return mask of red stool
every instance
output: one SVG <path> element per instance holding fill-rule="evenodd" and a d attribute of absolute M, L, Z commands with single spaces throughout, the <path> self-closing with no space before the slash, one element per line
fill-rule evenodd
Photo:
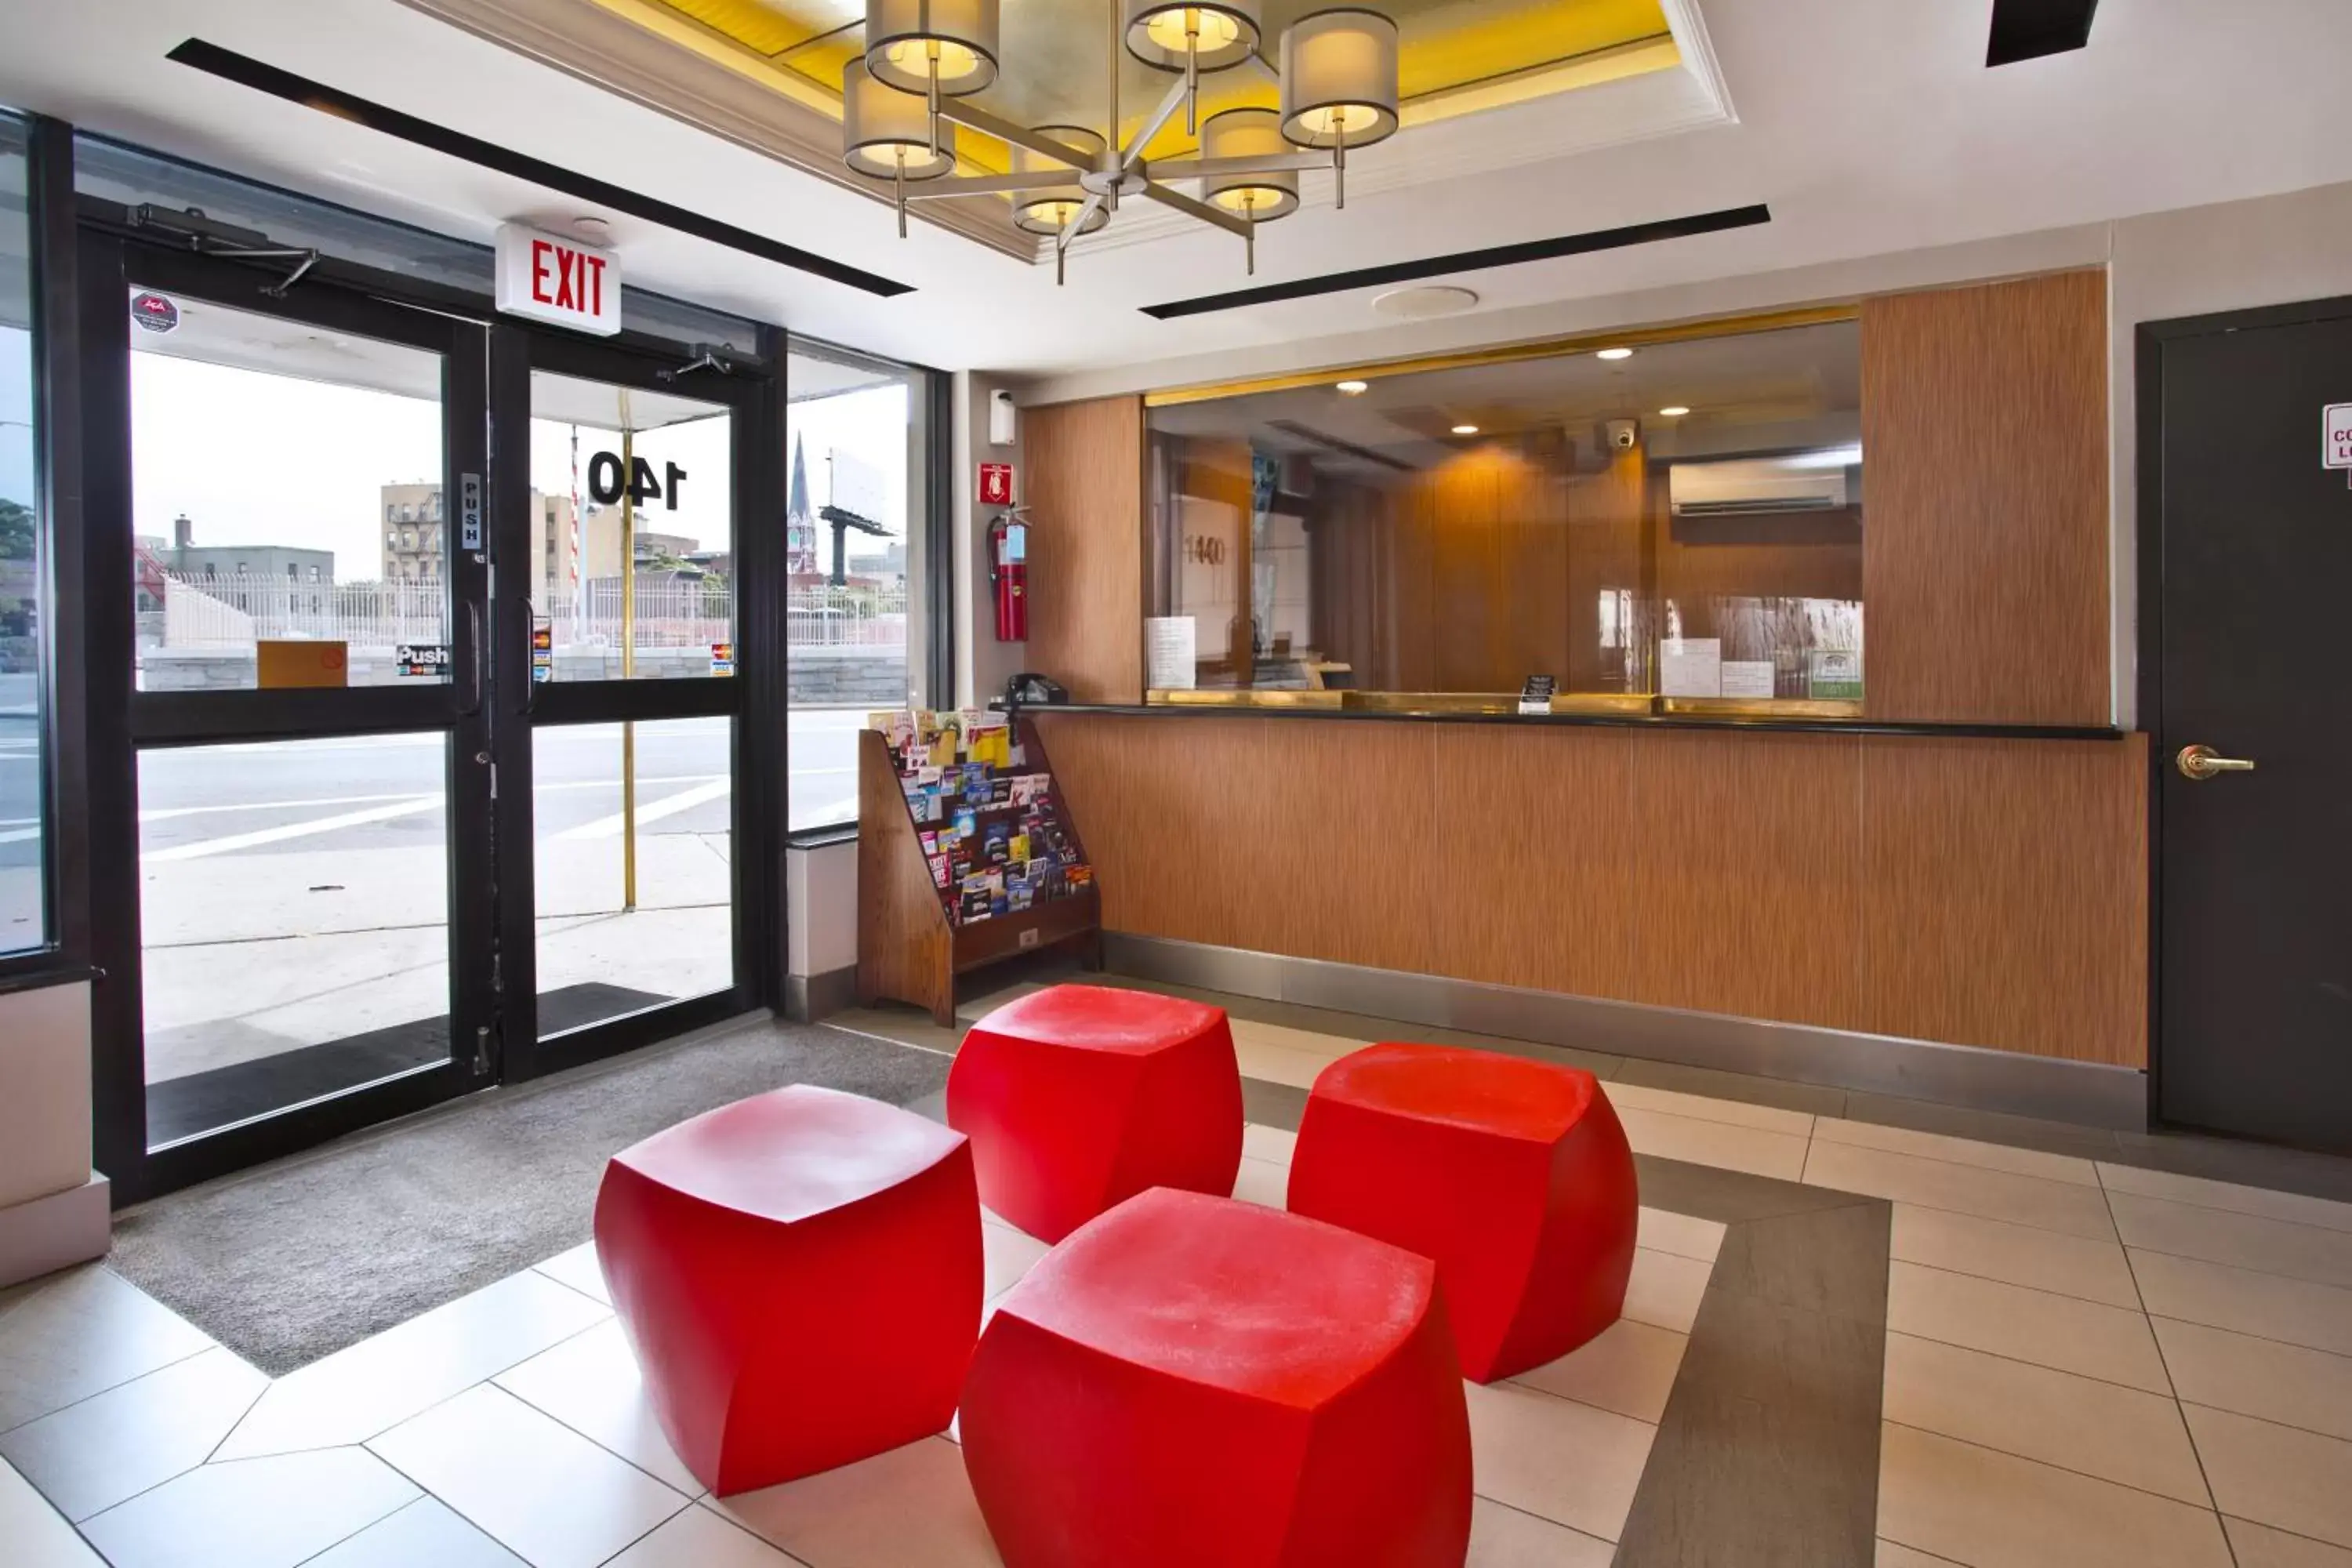
<path fill-rule="evenodd" d="M 680 1459 L 712 1491 L 722 1495 L 782 1482 L 881 1452 L 945 1428 L 953 1415 L 977 1333 L 984 1278 L 977 1196 L 967 1141 L 919 1115 L 859 1097 L 803 1084 L 753 1097 L 688 1120 L 623 1151 L 607 1165 L 593 1215 L 597 1255 L 660 1426 Z"/>
<path fill-rule="evenodd" d="M 1435 1259 L 1444 1288 L 1461 1364 L 1469 1378 L 1486 1384 L 1543 1363 L 1579 1347 L 1618 1319 L 1635 1247 L 1638 1200 L 1633 1155 L 1614 1111 L 1591 1073 L 1507 1055 L 1440 1046 L 1381 1044 L 1342 1057 L 1318 1075 L 1298 1129 L 1288 1189 L 1288 1207 Z"/>
<path fill-rule="evenodd" d="M 971 1137 L 982 1202 L 1040 1240 L 1056 1242 L 1084 1222 L 1150 1186 L 1168 1186 L 1226 1196 L 1240 1169 L 1243 1111 L 1238 1070 L 1229 1026 L 1223 1009 L 1147 992 L 1078 984 L 1049 987 L 995 1009 L 969 1031 L 952 1064 L 945 1091 L 948 1123 Z"/>
<path fill-rule="evenodd" d="M 976 1352 L 960 1416 L 963 1456 L 978 1502 L 1007 1568 L 1460 1568 L 1466 1552 L 1473 1498 L 1466 1407 L 1433 1267 L 1425 1259 L 1296 1215 L 1228 1199 L 1159 1188 L 1131 1199 L 1073 1234 L 1004 1296 Z"/>

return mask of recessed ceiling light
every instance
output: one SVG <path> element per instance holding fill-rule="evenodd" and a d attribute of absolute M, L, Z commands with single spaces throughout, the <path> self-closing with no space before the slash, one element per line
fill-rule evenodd
<path fill-rule="evenodd" d="M 1612 347 L 1597 351 L 1596 357 L 1604 360 L 1621 360 L 1630 357 L 1633 352 L 1630 347 Z"/>
<path fill-rule="evenodd" d="M 1344 380 L 1336 384 L 1336 388 L 1340 394 L 1352 396 L 1365 393 L 1368 389 L 1368 383 L 1362 380 Z"/>
<path fill-rule="evenodd" d="M 1474 436 L 1479 434 L 1479 426 L 1473 424 L 1459 424 L 1452 426 L 1452 433 L 1457 436 Z"/>
<path fill-rule="evenodd" d="M 1691 410 L 1685 405 L 1671 405 L 1659 409 L 1660 417 L 1679 417 L 1687 416 Z"/>

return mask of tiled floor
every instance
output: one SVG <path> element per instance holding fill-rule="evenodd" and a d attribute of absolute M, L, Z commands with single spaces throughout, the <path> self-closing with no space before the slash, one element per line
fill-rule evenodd
<path fill-rule="evenodd" d="M 2147 1169 L 2057 1147 L 2009 1144 L 1824 1113 L 1853 1103 L 1790 1093 L 1774 1104 L 1705 1093 L 1706 1079 L 1610 1084 L 1635 1149 L 1646 1155 L 1889 1200 L 1876 1511 L 1879 1564 L 2352 1568 L 2352 1205 Z M 588 1248 L 580 1247 L 273 1383 L 101 1267 L 0 1296 L 0 1555 L 9 1568 L 168 1564 L 589 1568 L 983 1568 L 996 1563 L 949 1435 L 824 1475 L 722 1501 L 706 1496 L 660 1438 Z M 1594 1568 L 1612 1561 L 1676 1389 L 1718 1255 L 1733 1272 L 1722 1223 L 1645 1207 L 1624 1321 L 1572 1357 L 1470 1393 L 1477 1501 L 1471 1561 L 1481 1568 Z M 1235 1016 L 1245 1074 L 1297 1089 L 1359 1039 Z M 1251 1126 L 1236 1196 L 1279 1204 L 1294 1138 L 1277 1125 Z M 1044 1254 L 1039 1244 L 987 1215 L 987 1291 L 993 1301 Z"/>

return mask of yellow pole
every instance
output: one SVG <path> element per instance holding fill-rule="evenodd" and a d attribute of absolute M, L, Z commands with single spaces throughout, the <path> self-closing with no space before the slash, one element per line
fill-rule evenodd
<path fill-rule="evenodd" d="M 621 664 L 624 679 L 635 678 L 635 574 L 634 563 L 635 519 L 633 431 L 627 389 L 618 391 L 622 429 L 622 510 Z M 634 911 L 637 901 L 635 751 L 634 721 L 623 721 L 622 749 L 624 912 Z"/>

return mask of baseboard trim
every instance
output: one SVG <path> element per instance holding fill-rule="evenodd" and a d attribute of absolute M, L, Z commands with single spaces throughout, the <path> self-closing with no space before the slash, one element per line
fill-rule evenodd
<path fill-rule="evenodd" d="M 785 1016 L 794 1022 L 814 1022 L 856 1005 L 857 997 L 856 967 L 853 965 L 812 975 L 791 974 L 786 977 Z"/>
<path fill-rule="evenodd" d="M 110 1181 L 103 1174 L 94 1174 L 84 1184 L 0 1209 L 0 1288 L 11 1285 L 76 1264 L 105 1256 L 110 1247 L 111 1206 Z"/>
<path fill-rule="evenodd" d="M 1626 1003 L 1306 959 L 1127 933 L 1105 932 L 1105 965 L 1115 973 L 1274 1001 L 1591 1050 L 2124 1131 L 2145 1131 L 2148 1124 L 2147 1079 L 2141 1070 L 2000 1050 Z"/>

